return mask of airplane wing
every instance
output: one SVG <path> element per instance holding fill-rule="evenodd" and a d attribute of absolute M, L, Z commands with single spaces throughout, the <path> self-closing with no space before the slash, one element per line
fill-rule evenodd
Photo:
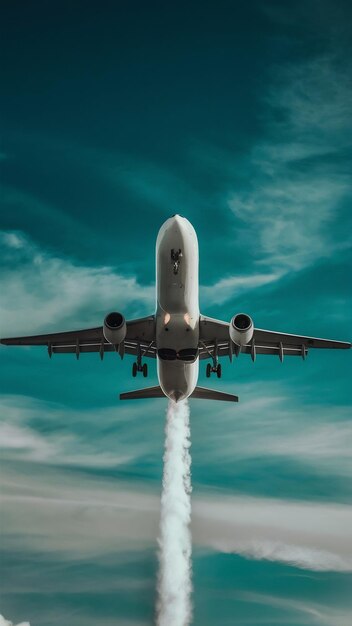
<path fill-rule="evenodd" d="M 49 356 L 56 353 L 75 353 L 78 359 L 81 353 L 94 352 L 98 352 L 102 359 L 105 352 L 115 352 L 115 346 L 107 342 L 103 334 L 103 326 L 94 328 L 72 331 L 22 337 L 8 338 L 1 339 L 0 343 L 6 345 L 29 346 L 46 346 L 48 350 Z M 124 347 L 120 353 L 122 357 L 124 353 L 138 355 L 138 351 L 141 350 L 141 356 L 155 358 L 156 354 L 155 335 L 155 319 L 153 315 L 148 317 L 126 321 L 127 331 L 124 343 Z"/>
<path fill-rule="evenodd" d="M 211 358 L 216 348 L 219 357 L 228 355 L 231 360 L 233 355 L 240 352 L 251 355 L 253 361 L 257 354 L 276 355 L 282 360 L 284 356 L 299 356 L 305 358 L 310 348 L 345 349 L 351 348 L 351 343 L 299 335 L 290 334 L 255 328 L 251 342 L 240 348 L 230 340 L 229 331 L 229 323 L 201 316 L 200 323 L 199 359 Z"/>

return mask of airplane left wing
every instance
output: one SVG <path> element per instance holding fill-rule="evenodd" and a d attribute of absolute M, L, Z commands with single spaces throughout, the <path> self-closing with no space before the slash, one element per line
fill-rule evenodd
<path fill-rule="evenodd" d="M 20 337 L 0 339 L 0 343 L 6 345 L 29 346 L 46 346 L 50 357 L 54 353 L 75 353 L 78 358 L 81 353 L 94 352 L 99 352 L 102 359 L 105 352 L 111 352 L 115 351 L 115 347 L 106 340 L 103 333 L 103 326 L 94 328 L 72 331 Z M 140 350 L 142 357 L 150 357 L 155 358 L 156 354 L 155 335 L 155 319 L 153 315 L 148 317 L 126 321 L 127 330 L 123 348 L 120 352 L 121 356 L 125 353 L 137 356 Z"/>
<path fill-rule="evenodd" d="M 277 355 L 281 360 L 285 356 L 299 356 L 305 358 L 310 348 L 343 349 L 347 349 L 351 348 L 351 343 L 327 339 L 322 339 L 313 337 L 290 334 L 254 328 L 252 340 L 246 345 L 239 347 L 230 340 L 229 331 L 229 323 L 214 319 L 201 316 L 200 323 L 200 333 L 199 356 L 200 359 L 212 358 L 215 349 L 219 357 L 224 356 L 229 356 L 231 360 L 233 354 L 243 353 L 250 354 L 254 361 L 256 354 Z"/>

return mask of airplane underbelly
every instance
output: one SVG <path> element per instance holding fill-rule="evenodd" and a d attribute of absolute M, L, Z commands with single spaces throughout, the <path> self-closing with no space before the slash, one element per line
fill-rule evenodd
<path fill-rule="evenodd" d="M 159 232 L 156 247 L 156 290 L 157 294 L 156 313 L 156 343 L 158 359 L 158 374 L 160 385 L 166 395 L 176 401 L 191 395 L 197 383 L 199 366 L 198 361 L 199 327 L 198 274 L 198 241 L 193 227 L 186 219 L 179 216 L 175 216 L 166 222 Z"/>
<path fill-rule="evenodd" d="M 156 245 L 156 280 L 157 310 L 172 313 L 187 313 L 191 316 L 199 316 L 198 285 L 198 243 L 195 231 L 190 223 L 184 218 L 172 218 L 165 223 L 159 232 Z"/>
<path fill-rule="evenodd" d="M 177 402 L 190 396 L 196 387 L 198 378 L 199 363 L 198 359 L 192 363 L 184 363 L 178 360 L 174 361 L 163 361 L 162 359 L 158 359 L 158 376 L 160 385 L 165 395 Z"/>

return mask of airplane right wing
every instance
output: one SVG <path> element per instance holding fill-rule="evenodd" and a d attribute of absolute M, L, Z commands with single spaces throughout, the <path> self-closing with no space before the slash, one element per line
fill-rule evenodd
<path fill-rule="evenodd" d="M 327 339 L 323 339 L 254 328 L 253 336 L 251 342 L 241 347 L 238 346 L 231 341 L 229 333 L 229 323 L 211 318 L 201 316 L 200 323 L 200 342 L 199 359 L 211 358 L 216 348 L 219 357 L 228 355 L 231 359 L 233 354 L 243 353 L 251 355 L 253 360 L 257 354 L 274 355 L 280 356 L 281 361 L 284 356 L 300 356 L 305 359 L 309 349 L 314 348 L 339 349 L 351 349 L 351 343 Z"/>

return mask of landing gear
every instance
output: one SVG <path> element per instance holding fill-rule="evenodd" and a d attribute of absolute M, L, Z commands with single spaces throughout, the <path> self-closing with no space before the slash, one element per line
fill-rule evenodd
<path fill-rule="evenodd" d="M 176 250 L 172 248 L 171 253 L 171 259 L 173 266 L 173 272 L 175 275 L 178 274 L 179 267 L 182 256 L 182 252 L 181 249 Z"/>
<path fill-rule="evenodd" d="M 147 377 L 148 375 L 148 367 L 146 363 L 137 365 L 139 364 L 135 362 L 134 362 L 132 366 L 132 376 L 135 377 L 137 376 L 137 372 L 141 372 L 143 373 L 143 377 Z"/>
<path fill-rule="evenodd" d="M 136 378 L 137 372 L 141 372 L 143 373 L 143 377 L 147 377 L 148 375 L 148 367 L 146 363 L 142 364 L 142 353 L 140 345 L 138 345 L 137 352 L 137 361 L 133 363 L 132 368 L 132 376 Z"/>
<path fill-rule="evenodd" d="M 217 363 L 212 366 L 211 365 L 209 362 L 206 367 L 206 377 L 209 378 L 212 372 L 216 373 L 217 377 L 221 379 L 222 373 L 221 363 Z"/>
<path fill-rule="evenodd" d="M 212 372 L 216 373 L 217 377 L 221 379 L 222 371 L 221 365 L 222 364 L 218 363 L 218 347 L 217 340 L 215 340 L 214 343 L 214 348 L 212 352 L 207 348 L 205 344 L 203 344 L 203 345 L 211 358 L 212 358 L 213 364 L 212 366 L 209 362 L 206 367 L 206 377 L 209 378 Z"/>

